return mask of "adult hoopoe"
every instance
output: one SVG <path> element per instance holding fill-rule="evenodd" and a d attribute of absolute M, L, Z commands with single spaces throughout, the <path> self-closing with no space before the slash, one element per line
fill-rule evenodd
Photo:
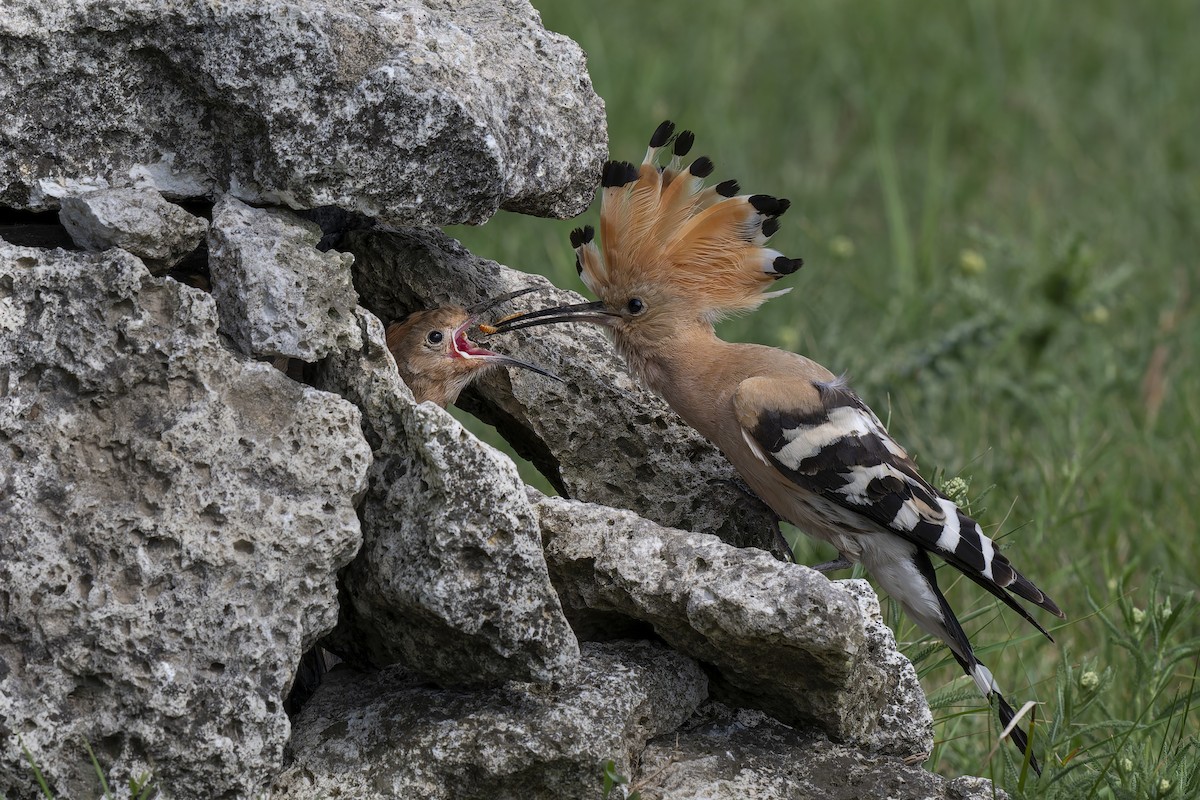
<path fill-rule="evenodd" d="M 843 379 L 803 356 L 760 345 L 729 343 L 717 338 L 712 325 L 724 315 L 750 310 L 785 291 L 764 291 L 778 279 L 796 271 L 803 263 L 764 246 L 790 202 L 766 195 L 739 195 L 735 180 L 704 187 L 714 163 L 704 156 L 682 169 L 680 160 L 692 147 L 694 135 L 665 121 L 655 132 L 642 165 L 609 161 L 602 171 L 601 247 L 597 247 L 591 226 L 572 232 L 579 275 L 600 300 L 516 315 L 480 330 L 496 333 L 552 323 L 583 321 L 605 326 L 632 369 L 686 421 L 721 449 L 753 490 L 784 519 L 836 547 L 842 557 L 827 568 L 858 560 L 923 630 L 943 640 L 985 697 L 996 696 L 1001 723 L 1007 727 L 1015 717 L 989 670 L 976 657 L 959 621 L 939 589 L 928 552 L 939 556 L 1007 604 L 1049 638 L 1049 634 L 1015 599 L 1014 594 L 1062 618 L 1059 607 L 1011 565 L 974 521 L 920 476 L 914 463 Z M 1024 754 L 1029 749 L 1025 732 L 1015 725 L 1009 735 Z M 673 142 L 673 156 L 666 168 L 655 165 L 657 154 Z"/>
<path fill-rule="evenodd" d="M 539 289 L 535 287 L 508 293 L 470 307 L 446 306 L 415 312 L 389 325 L 386 330 L 386 343 L 401 376 L 413 393 L 417 402 L 431 401 L 443 408 L 454 402 L 465 387 L 491 369 L 505 365 L 521 367 L 559 381 L 558 377 L 532 364 L 482 348 L 468 338 L 471 328 L 478 323 L 480 315 L 503 302 Z"/>

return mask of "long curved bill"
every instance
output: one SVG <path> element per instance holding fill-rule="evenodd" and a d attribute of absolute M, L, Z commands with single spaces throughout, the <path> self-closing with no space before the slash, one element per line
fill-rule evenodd
<path fill-rule="evenodd" d="M 479 325 L 480 330 L 486 334 L 505 333 L 526 328 L 552 324 L 572 322 L 584 322 L 605 325 L 609 325 L 618 315 L 606 309 L 603 302 L 595 301 L 549 308 L 506 317 L 491 325 Z"/>
<path fill-rule="evenodd" d="M 478 346 L 468 338 L 468 331 L 477 323 L 477 318 L 472 314 L 466 321 L 455 330 L 452 342 L 452 346 L 457 356 L 464 359 L 490 362 L 496 364 L 519 367 L 539 374 L 561 383 L 566 382 L 556 375 L 534 364 L 509 356 L 497 353 Z"/>
<path fill-rule="evenodd" d="M 524 295 L 539 291 L 544 291 L 554 288 L 547 286 L 535 286 L 509 292 L 489 299 L 484 300 L 469 307 L 466 310 L 469 316 L 478 317 L 496 306 L 513 299 Z"/>

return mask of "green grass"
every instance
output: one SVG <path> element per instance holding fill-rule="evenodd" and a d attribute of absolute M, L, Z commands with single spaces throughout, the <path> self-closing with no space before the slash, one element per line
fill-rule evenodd
<path fill-rule="evenodd" d="M 129 777 L 127 784 L 127 794 L 120 795 L 131 800 L 153 800 L 157 795 L 157 789 L 151 773 L 145 772 L 136 777 Z M 116 800 L 117 796 L 110 788 L 105 772 L 89 743 L 83 739 L 83 749 L 87 754 L 89 762 L 96 776 L 97 796 L 105 800 Z M 22 740 L 20 744 L 31 775 L 41 796 L 47 800 L 56 800 L 57 795 L 46 780 L 33 754 Z M 32 794 L 33 787 L 29 789 Z"/>
<path fill-rule="evenodd" d="M 1194 46 L 1196 10 L 1189 2 L 1064 4 L 1025 2 L 655 2 L 617 0 L 596 4 L 535 0 L 547 26 L 583 44 L 596 88 L 607 104 L 613 155 L 637 160 L 654 125 L 666 117 L 697 132 L 697 149 L 717 161 L 716 179 L 737 177 L 745 189 L 787 196 L 794 202 L 773 245 L 807 261 L 790 294 L 722 327 L 724 337 L 791 348 L 844 372 L 929 474 L 969 477 L 972 508 L 1018 566 L 1059 601 L 1071 619 L 1053 627 L 1053 646 L 971 586 L 952 586 L 951 601 L 971 617 L 968 629 L 1015 705 L 1037 698 L 1036 742 L 1047 775 L 1022 782 L 1009 745 L 995 749 L 996 726 L 956 667 L 894 611 L 892 620 L 936 707 L 938 746 L 930 765 L 944 774 L 985 774 L 1018 797 L 1187 797 L 1200 793 L 1196 677 L 1200 626 L 1192 604 L 1200 563 L 1197 533 L 1200 411 L 1196 256 L 1200 229 L 1200 50 Z M 502 214 L 484 227 L 450 230 L 476 253 L 579 289 L 566 232 L 576 224 Z M 805 540 L 799 556 L 810 563 L 831 556 Z"/>

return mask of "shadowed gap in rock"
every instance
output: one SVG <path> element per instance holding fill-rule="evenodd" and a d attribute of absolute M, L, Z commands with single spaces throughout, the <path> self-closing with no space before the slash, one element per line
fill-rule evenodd
<path fill-rule="evenodd" d="M 494 429 L 510 447 L 503 448 L 514 461 L 524 461 L 532 465 L 546 480 L 559 496 L 569 496 L 561 475 L 559 463 L 542 440 L 501 408 L 489 402 L 472 386 L 463 391 L 455 405 Z"/>
<path fill-rule="evenodd" d="M 60 223 L 57 211 L 44 211 L 38 212 L 14 209 L 0 205 L 0 237 L 13 245 L 50 249 L 79 250 L 65 229 Z"/>
<path fill-rule="evenodd" d="M 211 293 L 211 276 L 210 272 L 208 240 L 206 235 L 195 249 L 180 261 L 166 274 L 170 277 L 186 285 Z M 194 216 L 206 219 L 211 222 L 212 217 L 213 201 L 203 198 L 183 200 L 172 200 L 172 202 Z"/>
<path fill-rule="evenodd" d="M 29 211 L 0 206 L 0 238 L 14 245 L 46 249 L 80 250 L 60 221 L 58 210 L 38 211 Z M 186 256 L 166 274 L 181 283 L 207 292 L 211 289 L 207 240 L 203 239 L 193 252 Z M 196 216 L 211 219 L 213 203 L 206 199 L 195 199 L 170 201 Z"/>

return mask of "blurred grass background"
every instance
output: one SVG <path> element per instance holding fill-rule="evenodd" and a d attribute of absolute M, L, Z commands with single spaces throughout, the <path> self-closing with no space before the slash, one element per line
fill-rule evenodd
<path fill-rule="evenodd" d="M 1048 773 L 1023 781 L 1008 746 L 995 750 L 996 725 L 961 671 L 893 610 L 888 618 L 918 668 L 936 711 L 938 744 L 929 766 L 947 775 L 982 773 L 1018 797 L 1198 797 L 1196 680 L 1200 627 L 1192 605 L 1199 569 L 1200 388 L 1197 254 L 1200 207 L 1200 10 L 1190 2 L 1061 4 L 1038 2 L 682 2 L 534 0 L 547 28 L 568 35 L 585 48 L 595 89 L 606 100 L 613 157 L 639 161 L 655 124 L 667 117 L 698 134 L 693 155 L 710 154 L 718 164 L 713 180 L 737 177 L 745 190 L 789 197 L 793 204 L 772 244 L 807 265 L 786 281 L 795 291 L 721 327 L 723 337 L 793 349 L 843 372 L 932 478 L 963 477 L 968 503 L 1018 567 L 1056 599 L 1070 617 L 1051 645 L 973 586 L 952 588 L 951 603 L 974 614 L 967 630 L 1013 702 L 1039 699 L 1036 740 Z M 483 227 L 451 229 L 473 252 L 579 290 L 567 233 L 576 224 L 502 214 Z M 833 555 L 801 538 L 797 557 L 811 564 Z"/>

